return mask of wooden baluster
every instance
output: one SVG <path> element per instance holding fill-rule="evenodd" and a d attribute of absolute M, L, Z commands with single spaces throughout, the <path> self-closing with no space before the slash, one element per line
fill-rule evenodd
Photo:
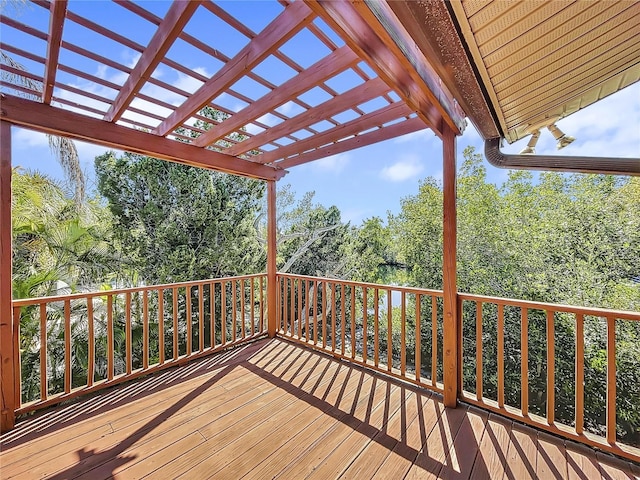
<path fill-rule="evenodd" d="M 22 405 L 21 388 L 22 381 L 21 374 L 22 371 L 21 366 L 20 341 L 21 333 L 20 316 L 21 308 L 13 309 L 13 349 L 15 353 L 13 360 L 14 370 L 16 373 L 13 380 L 14 382 L 14 403 L 17 409 Z M 69 349 L 65 349 L 70 352 L 70 331 L 68 336 L 67 334 L 66 307 L 65 308 L 65 343 L 69 341 Z M 67 377 L 65 372 L 65 386 Z M 69 372 L 69 379 L 71 376 L 71 372 Z M 69 357 L 69 366 L 70 364 L 70 355 Z"/>
<path fill-rule="evenodd" d="M 576 382 L 575 417 L 575 427 L 576 433 L 580 435 L 583 434 L 584 420 L 584 314 L 576 314 L 576 353 L 575 376 Z"/>
<path fill-rule="evenodd" d="M 64 354 L 65 358 L 64 385 L 64 393 L 70 393 L 72 384 L 72 373 L 71 350 L 72 346 L 71 341 L 71 309 L 70 300 L 67 298 L 64 302 L 64 334 L 65 350 Z"/>
<path fill-rule="evenodd" d="M 375 367 L 379 367 L 379 292 L 378 288 L 374 288 L 374 297 L 373 301 L 374 305 L 374 362 Z"/>
<path fill-rule="evenodd" d="M 203 296 L 204 292 L 203 284 L 198 284 L 198 304 L 199 320 L 198 324 L 199 332 L 198 330 L 199 348 L 200 352 L 204 351 L 204 300 Z"/>
<path fill-rule="evenodd" d="M 351 306 L 350 312 L 351 318 L 351 328 L 350 326 L 351 332 L 351 358 L 354 359 L 356 351 L 356 330 L 355 307 L 356 298 L 355 294 L 356 288 L 354 284 L 350 288 L 351 296 L 350 294 Z"/>
<path fill-rule="evenodd" d="M 341 283 L 341 298 L 340 302 L 341 308 L 341 355 L 345 355 L 345 335 L 346 323 L 345 300 L 345 285 Z"/>
<path fill-rule="evenodd" d="M 606 403 L 606 439 L 609 444 L 615 444 L 617 440 L 616 429 L 616 341 L 615 325 L 616 321 L 614 317 L 609 316 L 607 319 L 607 380 Z"/>
<path fill-rule="evenodd" d="M 326 340 L 327 334 L 327 318 L 326 311 L 328 307 L 329 303 L 327 295 L 327 290 L 326 286 L 328 285 L 324 281 L 322 284 L 322 341 L 322 346 L 325 350 L 327 346 Z"/>
<path fill-rule="evenodd" d="M 336 287 L 335 283 L 331 283 L 331 294 L 332 316 L 332 351 L 335 352 L 337 345 L 336 337 L 337 321 L 336 295 Z"/>
<path fill-rule="evenodd" d="M 528 369 L 528 309 L 525 307 L 521 307 L 521 411 L 523 416 L 528 416 L 529 394 Z"/>
<path fill-rule="evenodd" d="M 296 313 L 298 314 L 294 317 L 298 319 L 298 330 L 297 335 L 299 340 L 302 340 L 302 336 L 303 323 L 302 318 L 303 312 L 305 307 L 303 299 L 303 291 L 302 287 L 304 280 L 298 278 L 297 285 L 297 308 Z M 297 333 L 293 332 L 294 336 Z"/>
<path fill-rule="evenodd" d="M 262 275 L 260 278 L 259 300 L 260 304 L 260 313 L 259 317 L 260 325 L 259 329 L 260 333 L 264 332 L 265 328 L 264 323 L 264 300 L 263 295 L 264 297 L 264 278 Z M 276 311 L 279 312 L 279 308 L 276 308 Z"/>
<path fill-rule="evenodd" d="M 227 331 L 226 322 L 226 283 L 227 282 L 223 281 L 220 283 L 221 287 L 221 345 L 226 345 L 226 329 Z"/>
<path fill-rule="evenodd" d="M 392 290 L 388 288 L 387 293 L 387 370 L 391 372 L 393 363 L 392 361 L 393 347 L 392 339 L 393 335 L 393 328 L 392 319 L 393 315 L 392 304 Z"/>
<path fill-rule="evenodd" d="M 245 279 L 241 279 L 239 289 L 240 287 L 240 293 L 239 297 L 240 305 L 240 314 L 241 326 L 240 330 L 241 338 L 246 338 L 245 314 L 246 310 Z"/>
<path fill-rule="evenodd" d="M 215 309 L 216 305 L 216 297 L 215 290 L 216 292 L 215 282 L 211 282 L 209 291 L 210 293 L 210 344 L 211 348 L 215 348 L 215 337 L 216 329 L 215 325 L 216 321 Z"/>
<path fill-rule="evenodd" d="M 432 386 L 436 386 L 437 380 L 438 347 L 438 336 L 437 332 L 438 320 L 438 312 L 437 297 L 434 295 L 432 295 L 432 352 L 432 363 L 431 380 Z"/>
<path fill-rule="evenodd" d="M 400 367 L 401 375 L 405 377 L 406 369 L 406 306 L 406 295 L 405 291 L 401 291 L 401 330 L 400 335 L 401 363 Z"/>
<path fill-rule="evenodd" d="M 88 297 L 87 302 L 88 335 L 88 350 L 87 373 L 87 386 L 92 386 L 94 381 L 95 369 L 95 331 L 94 324 L 93 297 Z M 46 315 L 46 307 L 45 309 L 45 317 Z"/>
<path fill-rule="evenodd" d="M 144 289 L 142 293 L 143 295 L 143 369 L 149 369 L 149 322 L 148 299 L 148 290 Z"/>
<path fill-rule="evenodd" d="M 312 305 L 310 303 L 312 299 L 309 280 L 307 279 L 305 283 L 306 288 L 305 292 L 305 296 L 304 298 L 309 300 L 309 305 L 305 300 L 304 310 L 305 308 L 305 338 L 306 342 L 309 342 L 310 318 Z M 313 306 L 313 311 L 315 311 L 315 306 Z"/>
<path fill-rule="evenodd" d="M 292 337 L 295 333 L 295 321 L 296 317 L 295 310 L 295 301 L 296 283 L 295 278 L 290 278 L 290 290 L 289 288 L 290 297 L 289 299 L 290 301 L 289 322 L 288 329 L 285 333 L 289 332 Z"/>
<path fill-rule="evenodd" d="M 554 322 L 554 311 L 548 310 L 547 313 L 547 390 L 547 421 L 550 425 L 554 423 L 555 419 L 555 345 Z"/>
<path fill-rule="evenodd" d="M 483 303 L 477 300 L 476 305 L 476 399 L 481 402 L 483 395 L 483 348 L 482 309 Z"/>
<path fill-rule="evenodd" d="M 505 387 L 504 372 L 504 304 L 498 304 L 497 335 L 497 356 L 498 392 L 497 396 L 498 406 L 503 409 L 504 406 L 504 391 Z"/>
<path fill-rule="evenodd" d="M 192 327 L 192 301 L 191 297 L 192 291 L 192 285 L 187 285 L 185 288 L 185 305 L 186 313 L 185 311 L 186 331 L 186 356 L 190 356 L 192 352 L 192 338 L 193 334 Z"/>
<path fill-rule="evenodd" d="M 416 309 L 415 316 L 415 351 L 414 355 L 415 361 L 415 380 L 420 383 L 421 373 L 421 302 L 422 294 L 415 294 Z"/>
<path fill-rule="evenodd" d="M 158 293 L 158 332 L 159 364 L 163 364 L 165 359 L 165 352 L 164 329 L 164 290 L 159 288 Z"/>
<path fill-rule="evenodd" d="M 237 285 L 236 280 L 231 280 L 232 296 L 232 342 L 236 342 L 237 318 L 237 294 L 236 289 L 237 291 Z"/>
<path fill-rule="evenodd" d="M 125 355 L 126 373 L 131 375 L 132 369 L 132 333 L 131 310 L 131 302 L 132 300 L 130 292 L 126 292 L 125 297 Z"/>
<path fill-rule="evenodd" d="M 39 304 L 40 322 L 40 394 L 41 400 L 46 400 L 48 397 L 48 386 L 47 363 L 47 316 L 46 303 L 44 302 Z M 90 329 L 89 348 L 90 352 L 92 347 L 92 336 L 93 326 L 90 319 L 89 329 Z M 89 365 L 90 371 L 93 365 L 90 360 Z"/>
<path fill-rule="evenodd" d="M 363 361 L 366 365 L 368 350 L 367 352 L 368 328 L 368 308 L 367 302 L 368 288 L 365 286 L 362 287 L 363 297 L 363 302 L 362 306 L 363 310 L 362 321 L 363 336 L 362 347 L 362 353 Z"/>
<path fill-rule="evenodd" d="M 108 295 L 107 300 L 107 379 L 111 381 L 114 377 L 114 336 L 113 313 L 113 295 Z"/>
<path fill-rule="evenodd" d="M 317 282 L 313 282 L 313 290 L 314 294 L 313 307 L 314 316 L 313 323 L 314 327 L 313 344 L 316 345 L 318 344 L 318 307 L 320 291 L 319 290 L 319 285 Z"/>
<path fill-rule="evenodd" d="M 256 279 L 252 278 L 250 280 L 250 303 L 251 307 L 250 310 L 251 336 L 255 335 L 255 294 L 254 290 Z"/>
<path fill-rule="evenodd" d="M 177 287 L 172 287 L 172 294 L 173 310 L 172 314 L 173 320 L 173 359 L 177 361 L 179 352 L 178 349 L 178 291 Z"/>

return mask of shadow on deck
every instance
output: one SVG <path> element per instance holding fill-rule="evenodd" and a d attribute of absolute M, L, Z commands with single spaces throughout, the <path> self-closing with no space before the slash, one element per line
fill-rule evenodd
<path fill-rule="evenodd" d="M 41 413 L 19 422 L 15 430 L 2 435 L 1 478 L 203 478 L 460 478 L 533 478 L 628 479 L 640 475 L 640 467 L 464 404 L 455 409 L 445 409 L 438 396 L 280 339 L 262 340 L 107 390 L 85 399 Z"/>

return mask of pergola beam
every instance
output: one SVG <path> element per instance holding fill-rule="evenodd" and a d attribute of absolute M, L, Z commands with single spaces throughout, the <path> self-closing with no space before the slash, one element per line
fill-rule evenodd
<path fill-rule="evenodd" d="M 409 116 L 412 112 L 410 108 L 403 103 L 397 103 L 388 105 L 371 113 L 364 115 L 349 122 L 339 125 L 324 132 L 305 139 L 255 157 L 255 160 L 264 163 L 271 163 L 281 159 L 325 145 L 379 126 L 402 117 Z"/>
<path fill-rule="evenodd" d="M 355 149 L 397 137 L 427 128 L 424 123 L 420 118 L 416 117 L 411 119 L 353 137 L 349 139 L 329 145 L 310 152 L 299 155 L 276 163 L 276 165 L 286 169 L 292 167 Z"/>
<path fill-rule="evenodd" d="M 399 48 L 367 6 L 361 2 L 351 2 L 347 0 L 304 0 L 317 15 L 334 28 L 353 50 L 372 67 L 381 78 L 394 87 L 403 100 L 412 108 L 439 137 L 443 137 L 445 122 L 457 134 L 461 133 L 460 127 L 463 123 L 463 115 L 458 112 L 446 112 L 437 98 L 446 96 L 442 88 L 437 92 L 433 92 Z M 450 117 L 455 114 L 455 118 Z"/>
<path fill-rule="evenodd" d="M 376 77 L 325 102 L 275 126 L 241 142 L 225 150 L 227 154 L 236 156 L 309 126 L 324 119 L 352 108 L 387 93 L 390 89 L 382 80 Z"/>
<path fill-rule="evenodd" d="M 276 50 L 310 22 L 315 16 L 311 10 L 302 2 L 293 2 L 272 22 L 234 57 L 206 82 L 163 122 L 151 132 L 156 135 L 166 136 L 212 100 L 224 92 L 240 78 L 265 58 Z"/>
<path fill-rule="evenodd" d="M 245 108 L 212 128 L 197 138 L 194 144 L 201 147 L 212 144 L 255 119 L 285 103 L 294 99 L 300 94 L 316 86 L 360 61 L 359 57 L 347 46 L 343 46 L 325 57 Z"/>
<path fill-rule="evenodd" d="M 120 119 L 136 94 L 148 80 L 157 66 L 162 60 L 167 52 L 197 9 L 201 2 L 193 0 L 176 0 L 171 5 L 165 17 L 158 28 L 119 92 L 104 118 L 107 122 L 114 122 Z"/>
<path fill-rule="evenodd" d="M 48 37 L 46 59 L 44 76 L 42 97 L 45 104 L 50 104 L 52 98 L 56 75 L 59 55 L 62 39 L 63 26 L 67 8 L 67 0 L 51 2 L 50 9 L 49 38 Z"/>
<path fill-rule="evenodd" d="M 185 143 L 156 136 L 142 131 L 136 130 L 55 107 L 12 96 L 2 96 L 0 120 L 50 134 L 65 136 L 74 139 L 150 156 L 192 166 L 209 169 L 266 180 L 277 180 L 286 174 L 285 170 L 248 161 Z"/>

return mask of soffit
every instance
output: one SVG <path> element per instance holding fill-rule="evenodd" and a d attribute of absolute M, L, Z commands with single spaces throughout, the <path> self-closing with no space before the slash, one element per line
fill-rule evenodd
<path fill-rule="evenodd" d="M 640 76 L 640 3 L 634 0 L 606 1 L 579 1 L 557 0 L 552 2 L 507 0 L 452 0 L 451 7 L 489 102 L 494 110 L 504 137 L 510 142 L 523 138 L 538 128 L 551 124 L 639 80 Z"/>

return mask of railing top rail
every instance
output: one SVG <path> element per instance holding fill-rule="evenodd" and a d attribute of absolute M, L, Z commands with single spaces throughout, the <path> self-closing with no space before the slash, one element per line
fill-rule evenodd
<path fill-rule="evenodd" d="M 112 295 L 167 289 L 203 285 L 228 281 L 266 277 L 266 273 L 254 274 L 228 277 L 224 277 L 202 280 L 172 283 L 170 284 L 150 285 L 124 288 L 120 289 L 104 290 L 100 291 L 75 293 L 64 295 L 49 296 L 33 298 L 19 299 L 14 299 L 12 302 L 13 307 L 18 307 L 69 300 L 84 299 Z"/>
<path fill-rule="evenodd" d="M 373 283 L 352 281 L 336 278 L 309 276 L 278 272 L 276 276 L 283 277 L 296 278 L 321 282 L 330 282 L 344 284 L 346 285 L 359 286 L 370 288 L 375 288 L 383 290 L 391 290 L 409 293 L 442 296 L 444 291 L 440 290 L 428 289 L 413 287 L 379 284 Z"/>
<path fill-rule="evenodd" d="M 640 312 L 608 309 L 567 305 L 539 302 L 488 296 L 463 293 L 458 294 L 459 300 L 480 301 L 488 303 L 493 303 L 507 306 L 515 306 L 529 309 L 533 309 L 580 314 L 585 315 L 603 317 L 611 317 L 620 319 L 640 321 Z"/>

